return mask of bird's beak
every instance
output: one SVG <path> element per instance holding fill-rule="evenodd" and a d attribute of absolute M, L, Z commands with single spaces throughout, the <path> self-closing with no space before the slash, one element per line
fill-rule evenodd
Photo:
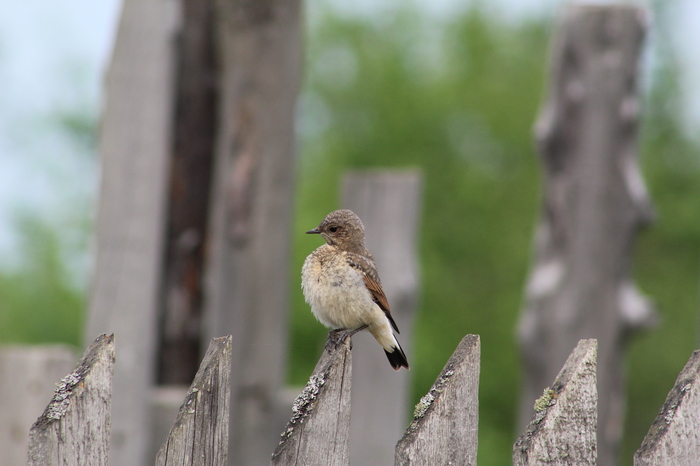
<path fill-rule="evenodd" d="M 321 233 L 319 229 L 318 228 L 314 228 L 314 229 L 307 231 L 306 234 L 319 234 Z"/>

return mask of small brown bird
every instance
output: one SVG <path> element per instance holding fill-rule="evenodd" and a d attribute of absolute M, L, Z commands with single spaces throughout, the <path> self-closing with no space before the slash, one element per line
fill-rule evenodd
<path fill-rule="evenodd" d="M 359 217 L 350 210 L 344 209 L 329 213 L 317 228 L 305 232 L 309 234 L 320 234 L 326 242 L 307 257 L 302 268 L 302 288 L 306 301 L 311 307 L 313 313 L 320 322 L 331 329 L 346 330 L 351 335 L 366 328 L 384 349 L 392 367 L 398 371 L 401 367 L 410 368 L 406 356 L 392 330 L 399 331 L 391 315 L 388 301 L 382 289 L 376 267 L 371 253 L 364 245 L 365 236 L 364 227 Z"/>

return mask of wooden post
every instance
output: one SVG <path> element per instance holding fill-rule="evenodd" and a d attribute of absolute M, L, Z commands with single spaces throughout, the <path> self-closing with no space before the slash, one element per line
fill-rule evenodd
<path fill-rule="evenodd" d="M 343 207 L 351 209 L 362 219 L 366 232 L 366 245 L 373 254 L 392 313 L 401 333 L 398 337 L 411 363 L 413 325 L 418 299 L 418 279 L 417 240 L 420 217 L 422 174 L 417 170 L 352 172 L 345 176 L 343 186 Z M 410 387 L 410 373 L 406 371 L 395 372 L 390 368 L 380 347 L 366 331 L 354 336 L 353 422 L 350 433 L 351 462 L 355 465 L 391 464 L 394 457 L 394 447 L 405 428 Z"/>
<path fill-rule="evenodd" d="M 45 408 L 47 402 L 56 386 L 55 382 L 75 367 L 76 355 L 71 347 L 64 345 L 23 346 L 17 345 L 0 346 L 0 463 L 4 466 L 26 466 L 30 427 Z"/>
<path fill-rule="evenodd" d="M 467 335 L 462 340 L 428 393 L 417 404 L 414 413 L 414 418 L 403 437 L 396 446 L 395 465 L 403 465 L 476 465 L 478 437 L 478 394 L 480 367 L 480 339 L 478 335 Z"/>
<path fill-rule="evenodd" d="M 31 428 L 28 453 L 28 465 L 33 466 L 67 466 L 90 465 L 103 466 L 108 464 L 110 441 L 110 416 L 112 385 L 112 378 L 114 371 L 114 336 L 103 334 L 90 345 L 74 371 L 62 379 L 57 386 L 53 397 L 43 413 Z"/>
<path fill-rule="evenodd" d="M 176 83 L 175 87 L 171 163 L 169 177 L 167 224 L 165 255 L 163 263 L 163 288 L 161 314 L 159 321 L 160 338 L 158 376 L 159 384 L 182 384 L 187 388 L 196 374 L 207 340 L 201 341 L 203 284 L 203 273 L 216 127 L 217 73 L 214 42 L 214 0 L 178 0 L 182 13 L 182 26 L 177 42 L 177 64 L 174 70 Z"/>
<path fill-rule="evenodd" d="M 277 425 L 278 393 L 285 377 L 288 326 L 289 270 L 294 171 L 294 114 L 300 76 L 301 53 L 300 0 L 274 0 L 262 2 L 235 1 L 218 1 L 216 15 L 221 74 L 218 136 L 216 146 L 205 276 L 204 333 L 208 338 L 225 332 L 233 334 L 232 351 L 231 452 L 229 463 L 246 465 L 267 463 L 283 425 Z"/>
<path fill-rule="evenodd" d="M 634 466 L 669 466 L 697 464 L 700 458 L 700 350 L 696 350 L 692 355 L 678 377 L 674 386 L 668 395 L 664 404 L 646 436 L 641 446 L 634 455 Z"/>
<path fill-rule="evenodd" d="M 181 407 L 173 427 L 168 438 L 161 448 L 156 459 L 156 466 L 220 466 L 226 464 L 228 451 L 229 411 L 231 366 L 231 336 L 213 339 Z"/>
<path fill-rule="evenodd" d="M 106 78 L 106 100 L 101 122 L 98 149 L 101 165 L 101 187 L 96 224 L 96 261 L 89 306 L 86 334 L 93 335 L 106 332 L 118 334 L 120 356 L 115 368 L 111 454 L 112 464 L 139 466 L 153 462 L 146 459 L 150 438 L 148 417 L 150 392 L 155 371 L 156 323 L 160 293 L 168 163 L 171 124 L 175 34 L 178 22 L 179 3 L 166 0 L 124 0 L 112 58 Z"/>
<path fill-rule="evenodd" d="M 292 416 L 272 457 L 271 466 L 347 466 L 349 462 L 349 443 L 352 372 L 351 340 L 347 338 L 336 347 L 329 334 L 327 349 L 323 353 L 302 393 L 298 396 L 292 407 Z"/>
<path fill-rule="evenodd" d="M 535 414 L 526 431 L 514 444 L 513 461 L 514 466 L 539 465 L 588 465 L 593 466 L 597 464 L 596 436 L 597 418 L 596 364 L 598 347 L 595 339 L 580 341 L 565 363 L 554 382 L 534 403 Z"/>
<path fill-rule="evenodd" d="M 525 369 L 520 418 L 522 426 L 528 421 L 531 402 L 554 376 L 577 341 L 584 338 L 597 338 L 599 345 L 599 403 L 598 461 L 601 466 L 616 465 L 625 410 L 624 351 L 629 336 L 641 328 L 654 325 L 656 315 L 649 301 L 637 290 L 630 273 L 632 247 L 637 230 L 652 219 L 652 208 L 637 163 L 637 131 L 641 105 L 638 87 L 639 61 L 647 23 L 646 10 L 632 5 L 575 5 L 567 9 L 553 42 L 549 91 L 535 128 L 535 133 L 544 168 L 544 194 L 542 216 L 535 238 L 536 254 L 526 291 L 526 298 L 519 325 L 519 338 Z"/>

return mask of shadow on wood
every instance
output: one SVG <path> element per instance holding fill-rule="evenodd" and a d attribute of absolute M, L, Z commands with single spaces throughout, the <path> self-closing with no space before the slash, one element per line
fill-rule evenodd
<path fill-rule="evenodd" d="M 351 339 L 347 338 L 337 343 L 331 340 L 330 332 L 327 347 L 316 366 L 306 386 L 294 403 L 292 410 L 292 416 L 272 457 L 271 464 L 289 466 L 346 466 L 349 462 L 349 433 L 350 423 L 352 359 L 351 354 Z"/>
<path fill-rule="evenodd" d="M 108 461 L 110 433 L 111 388 L 115 357 L 113 335 L 102 334 L 90 345 L 74 371 L 62 379 L 57 386 L 53 397 L 43 413 L 31 428 L 29 440 L 28 464 L 32 466 L 49 466 L 53 465 L 74 466 L 88 464 L 98 466 L 106 465 Z"/>
<path fill-rule="evenodd" d="M 535 415 L 522 436 L 518 438 L 514 446 L 513 457 L 513 466 L 520 466 L 541 464 L 556 465 L 596 465 L 597 457 L 597 391 L 596 386 L 597 342 L 594 338 L 580 341 L 567 360 L 550 388 L 545 389 L 544 393 L 535 403 Z"/>
<path fill-rule="evenodd" d="M 211 343 L 181 407 L 168 438 L 161 448 L 156 459 L 156 465 L 161 466 L 171 465 L 186 466 L 218 466 L 226 464 L 228 452 L 229 410 L 231 370 L 231 336 L 212 339 Z"/>

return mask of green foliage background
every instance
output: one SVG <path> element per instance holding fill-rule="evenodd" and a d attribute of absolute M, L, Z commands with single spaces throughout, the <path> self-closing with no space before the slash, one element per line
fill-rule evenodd
<path fill-rule="evenodd" d="M 530 260 L 533 229 L 539 213 L 540 169 L 530 133 L 543 94 L 551 20 L 507 21 L 478 7 L 459 12 L 444 20 L 433 19 L 407 1 L 373 19 L 340 15 L 323 1 L 311 1 L 307 7 L 308 33 L 305 83 L 299 107 L 300 149 L 292 283 L 298 284 L 302 259 L 318 245 L 318 239 L 302 234 L 338 206 L 341 174 L 348 169 L 421 167 L 425 178 L 419 253 L 422 277 L 421 302 L 412 353 L 413 403 L 427 391 L 461 338 L 471 332 L 482 337 L 482 368 L 480 396 L 479 464 L 487 465 L 509 464 L 515 432 L 514 424 L 520 377 L 515 332 L 522 292 Z M 678 68 L 664 32 L 671 26 L 656 19 L 653 68 L 649 74 L 641 145 L 644 174 L 658 213 L 658 221 L 642 234 L 636 249 L 636 276 L 641 288 L 657 302 L 662 318 L 659 327 L 633 340 L 628 357 L 629 402 L 622 464 L 631 464 L 632 452 L 637 448 L 685 361 L 697 344 L 700 170 L 700 144 L 682 132 Z M 60 234 L 42 222 L 22 218 L 24 266 L 0 273 L 0 342 L 67 342 L 80 346 L 84 296 L 62 254 Z M 311 315 L 298 287 L 294 286 L 289 381 L 304 384 L 323 346 L 326 331 Z M 94 126 L 81 124 L 71 132 L 81 135 Z"/>
<path fill-rule="evenodd" d="M 510 464 L 520 377 L 515 332 L 540 198 L 540 166 L 533 147 L 531 131 L 544 90 L 550 23 L 541 18 L 512 24 L 479 8 L 469 9 L 443 22 L 426 17 L 408 4 L 375 19 L 340 16 L 315 2 L 308 39 L 306 85 L 302 96 L 300 132 L 302 136 L 294 266 L 294 284 L 305 255 L 318 246 L 318 240 L 302 234 L 339 205 L 339 188 L 344 170 L 420 166 L 425 176 L 420 256 L 423 281 L 412 363 L 413 403 L 427 391 L 463 335 L 474 332 L 482 336 L 482 368 L 480 398 L 479 464 L 491 465 Z M 678 68 L 667 48 L 651 73 L 641 141 L 643 169 L 658 213 L 658 221 L 641 236 L 636 253 L 636 275 L 642 289 L 656 301 L 663 317 L 659 328 L 633 340 L 629 357 L 629 403 L 622 465 L 629 463 L 677 375 L 696 344 L 698 288 L 700 169 L 698 144 L 684 136 L 679 124 Z M 303 384 L 314 364 L 325 339 L 325 330 L 314 319 L 298 290 L 294 294 L 291 382 Z M 657 48 L 662 49 L 664 36 L 657 32 Z"/>

